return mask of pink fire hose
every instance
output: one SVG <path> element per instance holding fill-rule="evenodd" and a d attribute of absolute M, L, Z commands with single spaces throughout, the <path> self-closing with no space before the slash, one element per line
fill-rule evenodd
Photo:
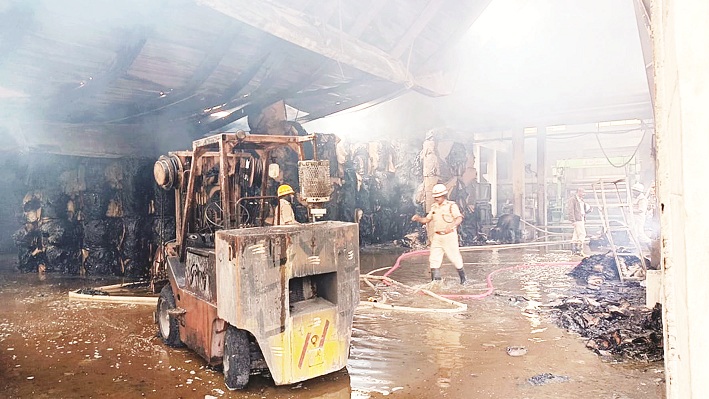
<path fill-rule="evenodd" d="M 516 269 L 522 269 L 534 267 L 556 267 L 577 265 L 580 262 L 570 262 L 546 262 L 531 264 L 525 264 L 502 268 L 493 271 L 486 276 L 487 289 L 484 293 L 478 294 L 438 294 L 442 297 L 450 299 L 482 299 L 492 294 L 495 289 L 492 282 L 492 277 L 499 273 Z M 399 268 L 402 260 L 412 257 L 429 254 L 430 250 L 418 250 L 402 254 L 396 261 L 393 267 L 392 267 L 382 276 L 387 277 Z"/>

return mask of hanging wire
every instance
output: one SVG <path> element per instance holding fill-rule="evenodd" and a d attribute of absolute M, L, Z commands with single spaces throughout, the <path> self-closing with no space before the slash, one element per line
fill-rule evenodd
<path fill-rule="evenodd" d="M 607 154 L 600 141 L 599 132 L 595 134 L 596 139 L 601 150 L 608 163 L 612 166 L 616 168 L 623 168 L 629 164 L 635 157 L 644 139 L 647 132 L 647 127 L 643 122 L 642 127 L 643 134 L 638 144 L 632 154 L 627 161 L 620 165 L 617 165 L 613 163 Z"/>

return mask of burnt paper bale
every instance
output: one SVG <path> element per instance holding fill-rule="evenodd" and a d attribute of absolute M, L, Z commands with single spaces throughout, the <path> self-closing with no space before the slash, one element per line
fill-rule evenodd
<path fill-rule="evenodd" d="M 615 361 L 633 360 L 648 361 L 661 361 L 663 356 L 661 308 L 659 304 L 651 311 L 644 307 L 644 289 L 636 282 L 611 282 L 594 291 L 585 290 L 581 293 L 558 301 L 553 305 L 551 314 L 557 325 L 587 338 L 586 346 L 601 356 L 608 357 Z"/>
<path fill-rule="evenodd" d="M 175 216 L 175 195 L 173 191 L 168 191 L 161 188 L 153 182 L 152 184 L 151 195 L 148 201 L 147 209 L 148 215 L 159 216 Z"/>
<path fill-rule="evenodd" d="M 78 249 L 72 250 L 66 248 L 49 245 L 45 249 L 47 265 L 46 271 L 53 271 L 71 275 L 79 273 L 80 259 L 80 252 Z"/>
<path fill-rule="evenodd" d="M 335 134 L 316 133 L 317 151 L 318 159 L 323 160 L 329 160 L 330 176 L 336 177 L 338 174 L 338 162 L 336 152 L 336 147 L 339 140 Z"/>
<path fill-rule="evenodd" d="M 356 173 L 354 167 L 351 166 L 351 162 L 347 162 L 344 170 L 344 174 L 342 186 L 338 190 L 338 199 L 337 204 L 339 209 L 337 215 L 336 220 L 351 222 L 355 222 L 355 210 L 357 207 L 356 203 L 357 181 Z"/>
<path fill-rule="evenodd" d="M 42 214 L 43 218 L 52 218 L 56 219 L 58 218 L 63 219 L 67 217 L 67 204 L 69 200 L 69 196 L 64 193 L 58 187 L 53 189 L 48 189 L 42 190 Z"/>
<path fill-rule="evenodd" d="M 47 264 L 46 254 L 43 250 L 36 248 L 32 248 L 18 247 L 18 268 L 21 272 L 26 273 L 35 273 L 39 270 L 40 266 L 43 266 Z"/>
<path fill-rule="evenodd" d="M 124 215 L 128 217 L 139 217 L 148 215 L 150 206 L 150 202 L 154 194 L 153 186 L 155 186 L 152 167 L 154 163 L 150 160 L 131 158 L 126 158 L 120 163 L 123 170 L 123 179 L 119 195 Z M 171 195 L 174 203 L 174 193 L 161 190 Z M 174 205 L 171 212 L 174 213 Z"/>
<path fill-rule="evenodd" d="M 43 219 L 39 226 L 39 230 L 42 235 L 43 241 L 45 244 L 55 246 L 73 246 L 78 249 L 81 238 L 81 235 L 75 223 L 65 219 Z"/>
<path fill-rule="evenodd" d="M 152 232 L 151 237 L 152 243 L 158 245 L 176 239 L 176 228 L 175 224 L 176 222 L 174 217 L 155 217 L 150 220 L 150 227 Z"/>
<path fill-rule="evenodd" d="M 581 284 L 585 284 L 588 280 L 589 276 L 594 275 L 601 275 L 606 280 L 619 280 L 618 268 L 612 254 L 609 253 L 605 254 L 597 254 L 586 257 L 575 267 L 568 274 L 576 279 Z"/>
<path fill-rule="evenodd" d="M 42 238 L 41 233 L 35 224 L 26 224 L 13 234 L 13 238 L 18 252 L 18 267 L 21 272 L 37 272 L 39 264 L 45 264 L 46 260 L 44 252 L 42 248 Z"/>
<path fill-rule="evenodd" d="M 106 218 L 105 219 L 89 220 L 85 221 L 83 225 L 83 240 L 84 246 L 91 247 L 112 247 L 117 248 L 121 239 L 122 231 L 120 219 Z"/>
<path fill-rule="evenodd" d="M 110 191 L 105 190 L 103 191 L 98 191 L 84 192 L 80 198 L 81 203 L 80 206 L 82 220 L 95 220 L 105 218 L 107 213 L 110 200 Z"/>
<path fill-rule="evenodd" d="M 149 270 L 150 250 L 150 230 L 148 230 L 145 219 L 141 218 L 122 218 L 122 238 L 118 247 L 122 269 L 126 276 L 141 277 L 147 274 Z"/>
<path fill-rule="evenodd" d="M 115 248 L 116 247 L 84 247 L 83 252 L 85 257 L 83 263 L 83 267 L 86 273 L 90 275 L 114 275 L 118 276 L 123 275 L 122 264 L 121 266 L 120 258 Z"/>
<path fill-rule="evenodd" d="M 124 218 L 120 220 L 121 238 L 118 247 L 124 250 L 133 252 L 137 251 L 146 246 L 146 242 L 149 237 L 150 232 L 147 228 L 145 219 L 141 218 Z"/>
<path fill-rule="evenodd" d="M 29 248 L 37 248 L 41 246 L 41 233 L 35 224 L 25 224 L 13 234 L 13 239 L 15 243 L 18 247 Z"/>
<path fill-rule="evenodd" d="M 489 235 L 490 240 L 497 242 L 506 244 L 517 243 L 521 242 L 521 219 L 518 215 L 510 214 L 504 214 L 499 217 L 495 227 L 490 230 Z"/>

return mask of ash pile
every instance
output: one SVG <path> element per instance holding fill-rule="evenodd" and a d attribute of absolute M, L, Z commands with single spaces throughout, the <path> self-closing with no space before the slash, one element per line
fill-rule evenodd
<path fill-rule="evenodd" d="M 618 271 L 632 273 L 636 266 L 643 269 L 626 257 L 627 264 L 618 268 L 612 254 L 588 256 L 568 274 L 577 279 L 578 285 L 572 289 L 571 295 L 544 305 L 557 325 L 587 338 L 586 346 L 608 360 L 619 362 L 630 360 L 653 362 L 663 360 L 663 340 L 662 309 L 659 303 L 652 310 L 645 307 L 645 288 L 637 281 L 620 281 Z M 640 260 L 635 256 L 636 263 Z"/>

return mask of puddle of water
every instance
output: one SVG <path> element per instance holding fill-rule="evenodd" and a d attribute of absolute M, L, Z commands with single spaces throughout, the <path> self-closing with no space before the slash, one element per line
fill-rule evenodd
<path fill-rule="evenodd" d="M 360 308 L 355 316 L 350 359 L 347 370 L 292 386 L 275 387 L 269 379 L 255 376 L 245 391 L 231 392 L 224 387 L 222 374 L 205 366 L 201 359 L 189 350 L 168 348 L 157 337 L 151 306 L 97 303 L 68 300 L 67 291 L 88 285 L 85 280 L 50 275 L 43 281 L 35 275 L 22 275 L 0 268 L 0 372 L 3 377 L 0 387 L 7 398 L 176 397 L 204 398 L 206 394 L 219 398 L 379 398 L 395 395 L 408 398 L 427 398 L 443 396 L 450 398 L 492 397 L 527 398 L 664 398 L 662 364 L 606 364 L 584 347 L 584 342 L 531 314 L 536 305 L 564 292 L 573 282 L 561 267 L 519 269 L 499 274 L 493 279 L 498 294 L 480 301 L 467 301 L 468 311 L 458 314 L 409 313 Z M 446 280 L 442 290 L 480 292 L 487 274 L 501 267 L 541 260 L 564 260 L 562 254 L 553 252 L 504 251 L 464 253 L 467 273 L 474 286 L 461 288 L 453 266 L 445 263 L 442 270 Z M 423 257 L 408 261 L 391 277 L 410 285 L 423 285 L 429 282 L 427 259 Z M 375 253 L 362 252 L 362 268 L 364 272 L 393 264 L 399 252 L 379 250 Z M 424 306 L 441 306 L 421 295 L 395 290 L 389 300 Z M 526 379 L 543 373 L 568 376 L 569 382 L 530 386 Z M 505 350 L 510 346 L 525 346 L 527 355 L 512 358 Z M 362 283 L 362 299 L 374 294 L 372 289 Z M 522 296 L 534 301 L 515 300 Z"/>

